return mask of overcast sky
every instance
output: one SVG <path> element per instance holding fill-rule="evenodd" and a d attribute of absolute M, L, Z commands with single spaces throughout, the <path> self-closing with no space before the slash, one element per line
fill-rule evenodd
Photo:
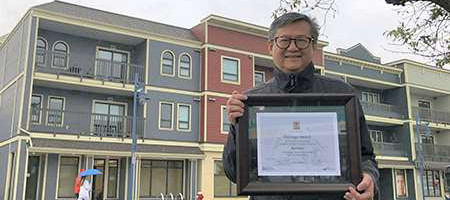
<path fill-rule="evenodd" d="M 186 28 L 193 27 L 210 14 L 214 14 L 243 21 L 250 23 L 268 27 L 272 21 L 271 14 L 278 6 L 280 0 L 127 0 L 63 0 L 68 2 L 89 7 L 135 17 Z M 429 60 L 409 54 L 394 53 L 388 50 L 408 51 L 392 45 L 390 41 L 383 36 L 384 31 L 397 27 L 400 18 L 396 12 L 397 7 L 385 4 L 385 0 L 337 0 L 337 12 L 334 18 L 330 16 L 321 31 L 320 39 L 329 42 L 329 46 L 324 49 L 331 52 L 336 52 L 336 48 L 348 48 L 358 43 L 362 44 L 374 55 L 380 57 L 383 63 L 406 58 L 433 65 Z M 0 13 L 0 36 L 10 32 L 30 7 L 52 1 L 50 0 L 1 0 Z M 323 25 L 323 20 L 317 16 L 319 24 Z"/>

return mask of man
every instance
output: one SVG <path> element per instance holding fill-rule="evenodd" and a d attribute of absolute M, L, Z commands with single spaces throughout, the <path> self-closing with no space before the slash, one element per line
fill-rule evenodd
<path fill-rule="evenodd" d="M 346 83 L 339 80 L 331 79 L 320 75 L 314 74 L 314 67 L 312 60 L 319 33 L 319 28 L 316 22 L 311 19 L 307 16 L 299 13 L 287 13 L 274 20 L 270 28 L 268 35 L 268 49 L 276 67 L 274 71 L 273 78 L 268 82 L 248 91 L 247 94 L 290 93 L 354 93 L 352 87 Z M 255 196 L 251 199 L 260 200 L 284 199 L 295 200 L 338 199 L 355 200 L 368 200 L 373 199 L 374 193 L 377 189 L 379 174 L 375 160 L 371 143 L 369 138 L 367 125 L 358 100 L 358 119 L 360 123 L 362 166 L 362 181 L 354 188 L 351 186 L 345 194 L 330 197 L 325 194 L 318 194 L 297 196 L 293 195 L 275 196 Z M 234 182 L 236 181 L 236 142 L 235 140 L 237 132 L 234 125 L 237 117 L 243 116 L 245 95 L 233 90 L 231 97 L 227 100 L 227 107 L 228 119 L 232 123 L 227 143 L 224 148 L 223 159 L 225 172 L 228 178 Z"/>

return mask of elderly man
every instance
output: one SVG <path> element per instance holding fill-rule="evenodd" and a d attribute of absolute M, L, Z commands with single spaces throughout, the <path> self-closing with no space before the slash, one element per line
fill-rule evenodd
<path fill-rule="evenodd" d="M 247 94 L 291 93 L 354 93 L 353 88 L 348 84 L 339 80 L 331 79 L 314 73 L 314 67 L 312 60 L 316 46 L 319 34 L 319 28 L 316 22 L 307 16 L 299 13 L 287 13 L 274 20 L 270 27 L 268 38 L 268 49 L 276 67 L 274 71 L 273 78 L 266 83 L 258 86 L 248 91 Z M 373 199 L 374 193 L 377 189 L 379 174 L 377 167 L 368 133 L 368 129 L 362 109 L 358 101 L 358 119 L 360 123 L 360 127 L 362 163 L 362 181 L 354 188 L 350 187 L 346 193 L 338 196 L 332 196 L 329 194 L 293 195 L 255 196 L 251 199 L 260 200 L 271 200 L 280 199 L 299 200 L 334 199 L 361 200 L 368 200 Z M 223 157 L 224 167 L 227 177 L 234 182 L 236 181 L 236 142 L 235 140 L 237 132 L 234 125 L 236 118 L 242 116 L 244 111 L 244 103 L 243 102 L 246 98 L 245 94 L 241 94 L 234 90 L 231 97 L 227 100 L 227 106 L 228 118 L 232 124 L 224 150 Z"/>

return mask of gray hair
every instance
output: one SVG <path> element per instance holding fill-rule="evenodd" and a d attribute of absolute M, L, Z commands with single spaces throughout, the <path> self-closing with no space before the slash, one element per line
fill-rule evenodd
<path fill-rule="evenodd" d="M 311 18 L 307 15 L 295 12 L 290 12 L 282 15 L 274 20 L 271 25 L 268 34 L 268 39 L 271 40 L 273 39 L 275 35 L 277 30 L 282 27 L 287 25 L 292 24 L 298 21 L 303 21 L 307 22 L 310 26 L 311 28 L 310 33 L 313 40 L 313 44 L 316 44 L 318 40 L 319 32 L 320 27 L 319 26 L 316 22 L 314 18 Z"/>

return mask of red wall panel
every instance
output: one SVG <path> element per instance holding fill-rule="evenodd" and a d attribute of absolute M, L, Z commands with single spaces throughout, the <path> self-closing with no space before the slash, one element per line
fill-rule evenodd
<path fill-rule="evenodd" d="M 208 28 L 208 43 L 222 46 L 229 47 L 235 49 L 243 50 L 260 54 L 264 54 L 268 55 L 267 38 L 249 34 L 243 33 L 222 28 L 209 25 Z"/>

